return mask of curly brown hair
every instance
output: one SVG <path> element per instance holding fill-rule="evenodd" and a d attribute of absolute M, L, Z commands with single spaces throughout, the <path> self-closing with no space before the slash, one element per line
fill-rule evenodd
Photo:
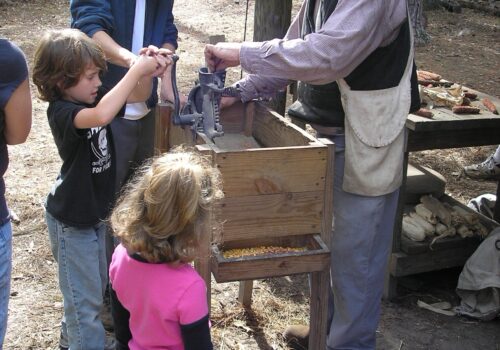
<path fill-rule="evenodd" d="M 210 164 L 210 160 L 194 150 L 182 147 L 153 159 L 137 171 L 135 176 L 125 187 L 111 215 L 110 219 L 114 234 L 129 251 L 137 253 L 150 262 L 179 263 L 193 262 L 195 250 L 198 244 L 198 236 L 195 230 L 195 224 L 201 220 L 207 213 L 207 209 L 214 201 L 223 197 L 221 187 L 220 172 Z"/>
<path fill-rule="evenodd" d="M 51 102 L 61 98 L 63 91 L 76 85 L 79 81 L 82 74 L 91 62 L 102 71 L 106 71 L 106 64 L 105 55 L 103 51 L 97 43 L 82 32 L 76 29 L 63 29 L 61 30 L 50 30 L 44 33 L 38 44 L 35 54 L 33 73 L 33 82 L 37 86 L 40 98 L 45 101 Z"/>

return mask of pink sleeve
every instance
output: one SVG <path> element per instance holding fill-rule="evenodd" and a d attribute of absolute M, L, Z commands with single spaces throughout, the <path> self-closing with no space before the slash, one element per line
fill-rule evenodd
<path fill-rule="evenodd" d="M 208 308 L 206 291 L 206 287 L 204 281 L 200 279 L 191 285 L 189 287 L 179 301 L 178 306 L 179 317 L 179 321 L 181 325 L 187 325 L 195 322 L 208 315 Z"/>

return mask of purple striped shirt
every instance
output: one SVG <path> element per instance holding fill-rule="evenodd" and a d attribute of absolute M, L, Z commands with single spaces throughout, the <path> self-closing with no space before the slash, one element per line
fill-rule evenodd
<path fill-rule="evenodd" d="M 406 0 L 339 0 L 336 9 L 320 29 L 302 39 L 300 35 L 305 9 L 305 1 L 294 19 L 284 39 L 275 39 L 263 42 L 246 42 L 242 44 L 240 53 L 241 67 L 249 74 L 239 82 L 243 102 L 260 97 L 272 97 L 276 91 L 283 89 L 292 80 L 298 80 L 317 85 L 326 84 L 349 75 L 371 52 L 379 47 L 387 45 L 395 39 L 400 26 L 407 16 Z"/>

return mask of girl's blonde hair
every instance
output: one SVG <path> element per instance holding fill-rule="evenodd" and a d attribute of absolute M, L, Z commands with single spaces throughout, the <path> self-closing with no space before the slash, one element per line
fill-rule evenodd
<path fill-rule="evenodd" d="M 84 33 L 76 29 L 63 29 L 61 30 L 52 30 L 46 31 L 40 40 L 35 52 L 33 72 L 33 81 L 37 88 L 41 99 L 50 102 L 61 98 L 64 90 L 77 85 L 82 75 L 90 64 L 92 63 L 102 71 L 106 71 L 106 62 L 104 52 L 96 42 Z"/>
<path fill-rule="evenodd" d="M 200 221 L 207 213 L 208 208 L 216 199 L 223 198 L 219 171 L 211 165 L 209 160 L 193 150 L 180 148 L 153 159 L 150 163 L 137 170 L 135 177 L 127 184 L 111 215 L 111 223 L 115 236 L 119 237 L 122 243 L 129 251 L 137 253 L 150 262 L 165 262 L 169 263 L 184 262 L 191 262 L 194 258 L 194 251 L 198 243 L 198 236 L 195 232 L 195 223 Z"/>

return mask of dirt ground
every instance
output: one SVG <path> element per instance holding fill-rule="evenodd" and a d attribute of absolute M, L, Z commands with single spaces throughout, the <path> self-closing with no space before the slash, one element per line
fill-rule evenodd
<path fill-rule="evenodd" d="M 26 144 L 9 148 L 11 162 L 6 178 L 8 203 L 20 219 L 14 226 L 14 256 L 9 321 L 5 349 L 55 349 L 58 343 L 60 318 L 62 314 L 62 299 L 57 285 L 56 266 L 50 252 L 44 219 L 43 202 L 58 171 L 60 164 L 45 117 L 46 104 L 34 97 L 33 102 L 34 114 L 32 131 Z M 457 306 L 459 299 L 454 292 L 460 268 L 414 276 L 412 289 L 402 287 L 400 297 L 391 302 L 384 301 L 382 317 L 377 335 L 379 349 L 393 350 L 404 349 L 500 349 L 500 320 L 485 323 L 459 317 L 442 316 L 416 307 L 416 301 L 420 299 L 427 302 L 448 301 Z M 212 332 L 215 345 L 217 349 L 287 349 L 280 334 L 287 324 L 307 323 L 308 317 L 308 285 L 305 275 L 258 281 L 254 286 L 252 309 L 243 309 L 237 302 L 237 283 L 212 284 Z M 498 17 L 465 9 L 459 15 L 439 9 L 427 12 L 429 33 L 433 39 L 429 45 L 417 48 L 416 60 L 419 68 L 440 73 L 443 77 L 497 97 L 500 97 L 500 45 Z M 210 35 L 224 34 L 227 41 L 241 41 L 244 37 L 246 1 L 222 0 L 177 0 L 174 10 L 179 31 L 179 49 L 178 82 L 181 92 L 187 93 L 196 77 L 197 68 L 202 65 L 203 48 Z M 62 28 L 69 25 L 68 1 L 59 0 L 21 0 L 17 1 L 0 1 L 0 36 L 13 40 L 24 50 L 31 64 L 36 43 L 41 33 L 48 28 Z M 447 180 L 446 192 L 464 203 L 479 194 L 496 191 L 495 183 L 472 181 L 458 175 L 464 165 L 482 161 L 495 146 L 420 152 L 412 154 L 412 161 L 431 167 L 445 176 Z M 253 15 L 253 0 L 249 8 L 247 40 L 252 39 Z M 229 83 L 241 75 L 239 69 L 232 69 L 228 77 Z M 294 13 L 301 1 L 294 0 Z"/>

